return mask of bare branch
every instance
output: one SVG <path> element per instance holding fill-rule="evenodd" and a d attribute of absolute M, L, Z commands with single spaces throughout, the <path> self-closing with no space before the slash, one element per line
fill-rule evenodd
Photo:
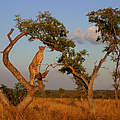
<path fill-rule="evenodd" d="M 52 64 L 47 64 L 46 70 L 50 67 L 55 68 L 55 67 L 64 65 L 65 64 L 54 63 Z"/>
<path fill-rule="evenodd" d="M 43 74 L 42 72 L 42 78 L 45 78 L 47 75 L 49 71 L 50 70 L 46 70 Z"/>
<path fill-rule="evenodd" d="M 10 36 L 13 32 L 14 30 L 12 27 L 11 30 L 8 34 L 9 35 L 7 35 L 10 42 L 11 44 L 12 42 L 12 40 Z"/>
<path fill-rule="evenodd" d="M 91 74 L 90 86 L 92 86 L 95 78 L 96 77 L 98 72 L 102 65 L 105 61 L 106 59 L 109 55 L 115 48 L 117 44 L 113 44 L 112 48 L 111 49 L 110 48 L 108 52 L 107 50 L 107 53 L 105 55 L 100 61 L 97 67 L 95 64 L 93 71 L 92 76 Z"/>
<path fill-rule="evenodd" d="M 39 37 L 34 37 L 31 39 L 38 39 L 44 43 L 54 46 L 56 51 L 58 51 L 62 52 L 64 50 L 59 49 L 58 45 L 55 44 L 44 40 Z"/>
<path fill-rule="evenodd" d="M 72 71 L 72 73 L 83 80 L 87 86 L 89 85 L 88 81 L 86 79 L 83 75 L 76 72 L 75 71 L 73 67 L 72 66 L 68 66 Z"/>
<path fill-rule="evenodd" d="M 9 59 L 9 53 L 10 51 L 13 47 L 15 43 L 27 33 L 27 31 L 23 31 L 23 32 L 16 36 L 14 40 L 12 40 L 12 44 L 10 44 L 4 49 L 3 56 L 3 62 L 6 67 L 13 75 L 29 92 L 31 90 L 31 86 L 29 84 L 21 74 L 16 68 L 16 67 L 12 65 Z M 9 35 L 8 36 L 12 33 L 13 29 L 10 30 L 12 31 L 8 33 Z"/>
<path fill-rule="evenodd" d="M 67 56 L 65 52 L 66 51 L 62 51 L 63 54 L 65 59 L 65 64 L 68 65 L 68 61 Z"/>
<path fill-rule="evenodd" d="M 3 53 L 3 51 L 0 51 L 0 53 Z"/>

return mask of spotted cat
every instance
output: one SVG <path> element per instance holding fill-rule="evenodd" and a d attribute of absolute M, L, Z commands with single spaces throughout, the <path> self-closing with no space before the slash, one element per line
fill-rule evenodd
<path fill-rule="evenodd" d="M 30 65 L 29 65 L 30 79 L 30 85 L 34 86 L 34 81 L 35 77 L 39 72 L 40 74 L 40 66 L 43 59 L 43 53 L 45 49 L 45 46 L 39 46 L 39 50 L 34 57 Z"/>

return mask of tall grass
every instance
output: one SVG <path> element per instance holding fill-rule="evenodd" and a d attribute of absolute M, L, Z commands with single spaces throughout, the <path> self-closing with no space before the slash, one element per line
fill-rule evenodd
<path fill-rule="evenodd" d="M 65 98 L 35 98 L 31 105 L 27 108 L 23 115 L 23 119 L 26 120 L 93 120 L 92 116 L 90 115 L 90 111 L 87 100 L 85 99 L 77 100 L 79 99 Z M 120 120 L 120 99 L 118 102 L 117 107 L 114 100 L 96 99 L 94 100 L 95 104 L 96 116 L 96 120 Z M 0 120 L 12 120 L 11 114 L 10 116 L 3 108 L 1 104 L 0 106 Z"/>

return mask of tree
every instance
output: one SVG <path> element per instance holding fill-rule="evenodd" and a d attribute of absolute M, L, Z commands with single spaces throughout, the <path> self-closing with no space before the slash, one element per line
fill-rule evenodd
<path fill-rule="evenodd" d="M 65 64 L 65 58 L 63 54 L 58 60 L 58 63 L 61 63 L 65 65 L 60 69 L 58 70 L 61 71 L 63 73 L 71 74 L 72 72 L 72 71 L 69 66 L 72 66 L 74 69 L 76 73 L 81 74 L 85 76 L 87 82 L 88 82 L 90 78 L 87 72 L 86 73 L 86 69 L 83 64 L 85 61 L 86 57 L 88 54 L 86 50 L 85 49 L 80 51 L 76 53 L 74 49 L 70 49 L 69 51 L 66 51 L 66 57 L 67 55 L 66 59 L 67 57 L 66 62 L 68 64 Z M 84 79 L 82 79 L 75 74 L 73 74 L 74 81 L 77 86 L 76 89 L 82 91 L 86 92 L 88 91 L 88 87 L 84 81 L 82 80 Z"/>
<path fill-rule="evenodd" d="M 62 98 L 65 91 L 63 88 L 59 88 L 58 92 L 59 92 L 61 98 Z"/>
<path fill-rule="evenodd" d="M 115 99 L 117 102 L 118 98 L 118 91 L 120 79 L 120 70 L 119 72 L 120 64 L 120 50 L 119 46 L 120 48 L 119 44 L 112 54 L 111 59 L 112 57 L 112 60 L 115 64 L 115 70 L 114 70 L 112 75 L 113 77 L 114 83 L 113 87 L 114 85 L 115 91 Z"/>
<path fill-rule="evenodd" d="M 13 104 L 15 106 L 19 104 L 27 94 L 27 92 L 25 88 L 19 83 L 17 83 L 16 82 L 15 87 L 14 89 L 10 88 L 9 88 L 6 86 L 2 84 L 0 88 L 1 88 L 4 94 L 6 95 L 12 105 Z"/>
<path fill-rule="evenodd" d="M 105 8 L 107 9 L 100 9 L 95 12 L 96 11 L 91 11 L 91 12 L 87 14 L 90 23 L 94 23 L 97 28 L 96 32 L 99 32 L 100 34 L 97 39 L 96 41 L 99 41 L 106 44 L 106 46 L 104 50 L 105 54 L 103 58 L 99 61 L 98 65 L 96 65 L 94 66 L 92 74 L 90 75 L 84 74 L 86 73 L 84 69 L 78 63 L 82 62 L 81 61 L 80 57 L 78 60 L 79 61 L 73 62 L 76 60 L 79 53 L 76 53 L 75 57 L 74 58 L 71 62 L 71 57 L 69 57 L 71 53 L 71 51 L 67 51 L 67 53 L 64 52 L 59 61 L 57 62 L 61 62 L 64 63 L 64 67 L 62 69 L 63 72 L 67 71 L 68 72 L 72 73 L 74 77 L 75 76 L 79 78 L 79 80 L 85 81 L 84 82 L 88 88 L 88 100 L 91 110 L 92 114 L 95 114 L 93 98 L 93 84 L 96 77 L 102 65 L 110 54 L 113 53 L 117 46 L 118 45 L 120 45 L 120 38 L 119 40 L 120 32 L 120 10 L 118 8 L 114 9 L 110 8 Z M 75 64 L 77 64 L 77 68 L 76 66 Z M 73 59 L 73 56 L 72 57 Z"/>
<path fill-rule="evenodd" d="M 16 15 L 15 21 L 17 22 L 16 27 L 19 29 L 20 33 L 21 34 L 17 35 L 14 39 L 11 38 L 11 34 L 12 34 L 14 30 L 12 27 L 8 34 L 8 38 L 10 42 L 8 46 L 2 51 L 0 53 L 4 54 L 3 55 L 3 62 L 5 66 L 13 75 L 25 88 L 27 91 L 27 95 L 20 104 L 19 103 L 16 107 L 11 105 L 6 97 L 3 93 L 1 89 L 0 92 L 0 98 L 1 102 L 6 110 L 10 110 L 8 111 L 12 114 L 13 111 L 17 111 L 13 114 L 13 119 L 23 119 L 22 116 L 25 110 L 32 101 L 34 95 L 37 90 L 41 90 L 44 88 L 34 87 L 30 86 L 29 82 L 27 82 L 20 72 L 17 69 L 10 61 L 9 58 L 9 54 L 14 45 L 23 37 L 27 35 L 30 41 L 38 39 L 48 46 L 52 51 L 55 50 L 62 52 L 69 49 L 69 47 L 74 47 L 75 45 L 72 41 L 71 39 L 67 39 L 66 37 L 68 32 L 65 28 L 65 26 L 53 17 L 51 15 L 49 12 L 45 12 L 43 13 L 39 13 L 39 14 L 36 19 L 37 20 L 27 19 L 23 19 L 18 15 Z M 47 69 L 42 75 L 43 78 L 47 75 L 48 71 Z"/>

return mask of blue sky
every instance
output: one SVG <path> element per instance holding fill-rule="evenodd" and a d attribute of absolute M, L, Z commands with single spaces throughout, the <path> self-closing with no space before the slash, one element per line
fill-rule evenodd
<path fill-rule="evenodd" d="M 93 25 L 88 22 L 88 17 L 85 15 L 92 10 L 95 10 L 103 8 L 110 7 L 116 8 L 116 7 L 120 8 L 120 1 L 118 0 L 1 0 L 0 5 L 0 44 L 0 50 L 3 50 L 5 47 L 9 42 L 7 38 L 7 33 L 10 31 L 11 27 L 15 27 L 15 22 L 13 21 L 15 13 L 16 14 L 20 14 L 22 17 L 27 18 L 31 18 L 37 16 L 38 12 L 41 11 L 49 11 L 52 15 L 53 16 L 63 23 L 70 32 L 71 35 L 73 39 L 76 43 L 77 45 L 76 50 L 86 49 L 88 50 L 90 55 L 89 56 L 85 64 L 88 71 L 89 72 L 91 72 L 96 61 L 99 61 L 100 59 L 103 55 L 101 52 L 103 48 L 103 45 L 98 44 L 94 44 L 96 35 L 93 32 L 91 36 L 91 32 L 94 30 Z M 38 50 L 38 46 L 41 45 L 41 41 L 32 42 L 28 42 L 26 37 L 25 39 L 25 37 L 17 43 L 10 54 L 10 58 L 12 62 L 21 72 L 25 77 L 28 81 L 29 78 L 28 67 L 33 57 L 37 51 Z M 46 88 L 49 89 L 57 89 L 62 87 L 66 89 L 73 89 L 74 87 L 73 82 L 71 78 L 71 76 L 67 76 L 57 72 L 54 70 L 52 70 L 47 77 L 48 83 L 46 83 Z M 95 89 L 111 89 L 112 87 L 112 81 L 111 72 L 114 68 L 114 65 L 110 62 L 109 57 L 108 59 L 104 65 L 107 69 L 101 69 L 95 81 L 94 86 Z M 4 66 L 2 62 L 2 55 L 0 55 L 0 84 L 5 84 L 11 87 L 16 81 L 16 80 L 11 74 Z M 46 49 L 43 64 L 48 62 L 49 63 L 53 63 L 56 61 L 56 57 L 59 56 L 59 53 L 50 53 L 49 49 Z M 15 29 L 13 37 L 18 34 L 18 31 Z M 42 65 L 44 71 L 44 64 L 43 66 Z M 83 42 L 86 41 L 87 39 L 87 42 Z"/>

